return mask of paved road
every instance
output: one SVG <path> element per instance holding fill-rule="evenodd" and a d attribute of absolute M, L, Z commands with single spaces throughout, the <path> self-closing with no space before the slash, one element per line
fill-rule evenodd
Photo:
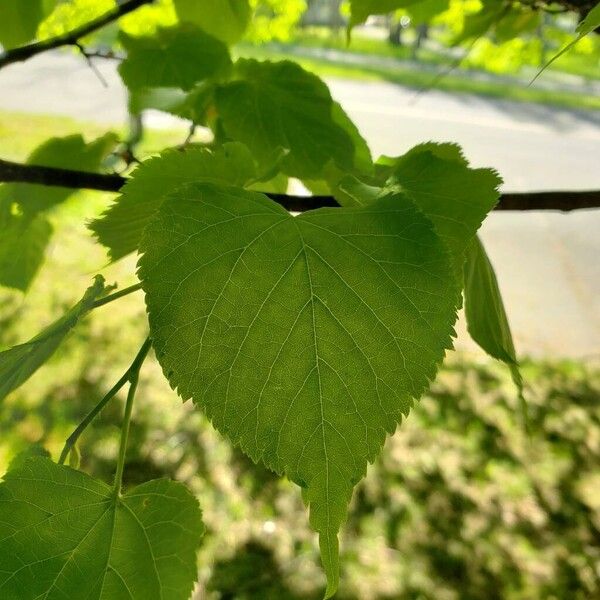
<path fill-rule="evenodd" d="M 600 113 L 587 113 L 432 91 L 416 98 L 413 91 L 391 84 L 331 80 L 332 92 L 356 122 L 375 153 L 399 154 L 419 142 L 430 140 L 459 142 L 474 166 L 496 166 L 505 181 L 505 189 L 511 191 L 600 188 Z M 483 227 L 482 235 L 496 268 L 507 306 L 518 349 L 524 354 L 572 357 L 600 357 L 600 211 L 584 211 L 567 215 L 547 213 L 493 214 Z M 114 64 L 99 63 L 100 68 L 109 85 L 106 90 L 83 61 L 74 56 L 45 55 L 23 64 L 11 66 L 0 73 L 0 108 L 51 114 L 62 114 L 109 123 L 118 123 L 125 119 L 125 93 L 115 72 Z M 148 116 L 148 125 L 155 127 L 186 126 L 155 112 Z M 459 346 L 473 348 L 460 325 Z"/>

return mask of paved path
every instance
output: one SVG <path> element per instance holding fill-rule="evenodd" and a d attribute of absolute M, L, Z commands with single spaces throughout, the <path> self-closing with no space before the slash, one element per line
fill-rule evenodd
<path fill-rule="evenodd" d="M 375 153 L 399 154 L 419 142 L 430 140 L 459 142 L 474 166 L 496 166 L 505 181 L 505 189 L 511 191 L 600 188 L 600 113 L 590 113 L 431 91 L 415 99 L 413 91 L 391 84 L 330 80 L 332 92 L 356 122 Z M 523 354 L 574 357 L 600 356 L 600 210 L 577 212 L 567 215 L 548 213 L 495 213 L 484 224 L 482 235 L 498 274 L 518 347 Z M 63 55 L 45 55 L 23 64 L 12 66 L 0 72 L 0 108 L 51 114 L 62 114 L 109 123 L 118 123 L 125 119 L 125 93 L 110 62 L 98 63 L 110 86 L 106 90 L 80 58 Z M 148 124 L 154 127 L 186 126 L 168 117 L 154 113 L 149 115 Z M 459 346 L 472 349 L 464 330 L 459 337 Z"/>

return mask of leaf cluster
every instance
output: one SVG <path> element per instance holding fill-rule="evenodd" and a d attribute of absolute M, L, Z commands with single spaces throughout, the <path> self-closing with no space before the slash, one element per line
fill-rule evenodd
<path fill-rule="evenodd" d="M 16 462 L 0 484 L 0 592 L 32 598 L 62 594 L 72 597 L 186 598 L 195 580 L 195 554 L 203 531 L 198 507 L 188 491 L 173 482 L 153 481 L 120 493 L 138 373 L 151 343 L 169 385 L 206 414 L 216 429 L 250 457 L 299 485 L 318 539 L 327 581 L 326 598 L 335 594 L 339 584 L 339 536 L 354 490 L 384 444 L 432 382 L 453 340 L 457 312 L 464 302 L 470 335 L 486 352 L 507 364 L 522 399 L 523 383 L 498 283 L 476 231 L 498 201 L 501 179 L 493 169 L 472 168 L 457 145 L 424 143 L 402 155 L 373 158 L 367 143 L 321 79 L 291 61 L 234 60 L 230 47 L 250 26 L 253 7 L 245 0 L 200 3 L 174 0 L 173 24 L 138 33 L 121 30 L 118 38 L 126 55 L 118 67 L 134 113 L 150 108 L 171 112 L 206 130 L 206 141 L 160 152 L 134 168 L 113 205 L 89 227 L 114 261 L 138 253 L 137 285 L 109 296 L 100 276 L 78 304 L 28 342 L 0 352 L 0 398 L 6 396 L 33 375 L 88 312 L 142 288 L 151 335 L 131 366 L 67 440 L 66 451 L 122 387 L 129 386 L 113 488 L 83 473 L 39 456 Z M 0 284 L 26 291 L 39 268 L 52 231 L 48 216 L 73 190 L 18 183 L 0 189 Z M 79 136 L 51 139 L 31 154 L 28 164 L 93 171 L 106 167 L 118 141 L 108 134 L 88 144 Z M 294 217 L 265 193 L 286 191 L 290 180 L 312 191 L 329 193 L 340 207 L 312 210 Z M 411 2 L 351 2 L 353 23 Z M 0 40 L 10 46 L 34 35 L 21 27 Z M 18 19 L 34 18 L 9 2 Z M 41 19 L 40 5 L 24 3 Z M 594 11 L 581 33 L 594 27 Z"/>

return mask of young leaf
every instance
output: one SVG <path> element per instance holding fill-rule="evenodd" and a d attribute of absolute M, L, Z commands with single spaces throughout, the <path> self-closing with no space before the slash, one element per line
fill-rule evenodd
<path fill-rule="evenodd" d="M 38 26 L 44 18 L 46 14 L 45 5 L 46 0 L 3 0 L 0 5 L 1 9 L 0 28 L 0 44 L 6 49 L 8 49 L 25 44 L 35 37 Z"/>
<path fill-rule="evenodd" d="M 260 163 L 270 159 L 274 148 L 280 147 L 290 151 L 282 162 L 282 170 L 288 175 L 308 179 L 320 177 L 324 168 L 331 161 L 341 168 L 349 171 L 353 169 L 355 152 L 352 136 L 337 122 L 343 118 L 338 109 L 334 112 L 334 105 L 327 87 L 318 77 L 304 70 L 298 65 L 289 61 L 274 62 L 239 59 L 235 66 L 235 80 L 218 88 L 215 94 L 216 108 L 226 133 L 230 138 L 246 143 Z"/>
<path fill-rule="evenodd" d="M 100 276 L 96 276 L 94 284 L 88 288 L 82 299 L 64 315 L 28 342 L 13 347 L 0 353 L 0 402 L 7 395 L 26 381 L 50 358 L 66 336 L 76 325 L 81 318 L 91 309 L 94 302 L 104 291 L 104 279 Z"/>
<path fill-rule="evenodd" d="M 475 13 L 467 14 L 464 20 L 462 31 L 455 36 L 451 43 L 457 45 L 466 41 L 479 38 L 489 32 L 495 24 L 499 22 L 503 16 L 507 14 L 507 5 L 501 0 L 482 0 L 481 7 L 479 11 Z"/>
<path fill-rule="evenodd" d="M 9 471 L 0 485 L 0 597 L 8 599 L 96 598 L 100 600 L 112 600 L 118 598 L 188 600 L 197 577 L 196 554 L 204 529 L 197 500 L 181 483 L 165 480 L 154 480 L 135 487 L 123 495 L 115 495 L 112 489 L 102 482 L 69 467 L 58 465 L 46 458 L 37 457 L 26 460 Z"/>
<path fill-rule="evenodd" d="M 45 251 L 51 237 L 53 229 L 46 217 L 42 215 L 28 216 L 12 213 L 0 220 L 1 231 L 0 240 L 0 285 L 26 292 L 44 261 Z"/>
<path fill-rule="evenodd" d="M 222 42 L 201 30 L 188 24 L 160 29 L 156 35 L 135 37 L 121 32 L 120 40 L 127 51 L 127 57 L 119 67 L 119 72 L 128 89 L 135 90 L 147 87 L 179 88 L 189 90 L 200 81 L 217 76 L 227 71 L 231 64 L 228 48 Z"/>
<path fill-rule="evenodd" d="M 341 206 L 367 206 L 373 202 L 382 195 L 383 191 L 380 187 L 370 185 L 363 182 L 357 178 L 351 175 L 346 175 L 339 180 L 333 187 L 333 195 Z"/>
<path fill-rule="evenodd" d="M 513 380 L 518 390 L 522 408 L 526 407 L 523 392 L 523 381 L 520 373 L 510 327 L 495 273 L 484 247 L 477 235 L 467 248 L 464 270 L 464 290 L 465 312 L 468 330 L 473 340 L 491 356 L 506 363 L 510 368 Z"/>
<path fill-rule="evenodd" d="M 364 207 L 311 210 L 295 218 L 262 194 L 211 184 L 188 184 L 168 196 L 145 231 L 140 248 L 139 275 L 145 291 L 153 344 L 166 377 L 184 399 L 193 398 L 218 428 L 250 456 L 302 486 L 310 511 L 310 523 L 319 533 L 322 560 L 328 577 L 327 596 L 334 594 L 338 579 L 338 531 L 344 519 L 353 487 L 364 475 L 368 461 L 374 460 L 384 442 L 436 374 L 437 367 L 451 342 L 459 289 L 445 248 L 426 217 L 398 193 Z"/>
<path fill-rule="evenodd" d="M 43 213 L 66 200 L 75 190 L 66 188 L 20 183 L 4 184 L 0 189 L 0 263 L 0 284 L 26 292 L 43 263 L 46 248 L 51 238 L 52 226 Z M 116 145 L 117 138 L 114 133 L 109 133 L 87 144 L 81 135 L 73 135 L 60 138 L 51 138 L 35 149 L 28 158 L 26 164 L 77 169 L 85 171 L 97 171 L 101 162 Z"/>
<path fill-rule="evenodd" d="M 500 194 L 498 188 L 502 180 L 493 169 L 471 169 L 463 158 L 452 145 L 442 145 L 436 149 L 429 145 L 415 147 L 405 155 L 396 160 L 390 177 L 387 182 L 388 186 L 397 187 L 404 193 L 430 218 L 438 232 L 448 245 L 457 270 L 462 273 L 465 249 L 480 226 L 484 218 L 497 202 Z"/>
<path fill-rule="evenodd" d="M 530 85 L 555 61 L 561 56 L 569 50 L 584 37 L 596 29 L 600 27 L 600 1 L 590 11 L 584 19 L 578 24 L 576 31 L 578 35 L 575 39 L 570 42 L 548 61 L 538 72 L 530 83 Z"/>
<path fill-rule="evenodd" d="M 86 144 L 82 135 L 78 134 L 48 139 L 34 150 L 27 159 L 27 164 L 43 166 L 65 168 L 91 172 L 97 172 L 104 158 L 117 146 L 118 136 L 114 133 L 110 132 Z M 7 185 L 5 195 L 9 196 L 15 202 L 19 203 L 24 214 L 32 215 L 49 209 L 63 202 L 77 190 L 69 188 L 54 187 L 32 184 L 18 183 Z"/>
<path fill-rule="evenodd" d="M 184 152 L 174 151 L 167 151 L 158 156 L 143 162 L 134 172 L 131 178 L 122 190 L 121 196 L 100 219 L 93 221 L 89 226 L 100 242 L 109 249 L 111 259 L 116 260 L 132 252 L 136 251 L 144 229 L 159 207 L 165 194 L 185 183 L 200 181 L 222 182 L 242 186 L 257 177 L 256 166 L 250 153 L 243 144 L 235 142 L 226 144 L 213 152 L 206 149 L 191 148 Z"/>
<path fill-rule="evenodd" d="M 373 173 L 373 162 L 371 152 L 367 142 L 363 137 L 355 124 L 346 113 L 338 102 L 333 102 L 332 112 L 333 120 L 349 134 L 352 140 L 354 147 L 354 160 L 353 169 L 360 173 L 369 174 Z"/>
<path fill-rule="evenodd" d="M 204 0 L 200 2 L 196 0 L 174 0 L 175 9 L 181 22 L 191 22 L 228 44 L 236 43 L 243 35 L 249 24 L 252 13 L 248 0 Z"/>

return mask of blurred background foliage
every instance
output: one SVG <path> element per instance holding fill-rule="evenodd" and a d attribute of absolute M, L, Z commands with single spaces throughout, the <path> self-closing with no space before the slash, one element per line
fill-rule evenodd
<path fill-rule="evenodd" d="M 507 369 L 476 356 L 452 354 L 431 390 L 394 435 L 354 495 L 348 526 L 344 529 L 341 599 L 429 599 L 433 600 L 508 599 L 587 599 L 600 597 L 600 364 L 529 362 L 523 366 L 530 412 L 530 435 L 525 435 L 517 408 L 517 399 Z M 199 559 L 200 579 L 198 598 L 249 599 L 319 598 L 324 586 L 314 534 L 309 530 L 298 489 L 248 460 L 212 429 L 206 419 L 171 392 L 153 359 L 144 366 L 133 424 L 126 473 L 127 485 L 166 475 L 189 484 L 201 501 L 208 530 Z M 482 31 L 479 21 L 489 3 L 472 0 L 427 0 L 356 27 L 345 59 L 334 53 L 346 47 L 347 3 L 333 0 L 251 0 L 255 17 L 235 52 L 242 55 L 305 57 L 316 71 L 336 68 L 347 76 L 360 77 L 418 64 L 411 81 L 421 85 L 446 64 L 467 75 L 474 68 L 489 72 L 531 75 L 572 38 L 580 15 L 574 12 L 536 13 L 523 4 L 502 23 Z M 68 434 L 125 369 L 145 335 L 146 322 L 141 294 L 122 299 L 117 307 L 98 309 L 82 323 L 44 370 L 8 398 L 0 408 L 0 473 L 16 453 L 32 444 L 43 444 L 56 458 Z M 56 233 L 46 263 L 27 294 L 0 289 L 0 348 L 27 340 L 76 301 L 107 256 L 91 239 L 84 223 L 110 204 L 107 195 L 79 191 L 48 214 Z M 47 137 L 85 131 L 89 140 L 104 133 L 104 129 L 60 118 L 47 119 L 14 115 L 0 124 L 3 158 L 21 160 Z M 119 396 L 84 435 L 79 448 L 83 470 L 109 481 L 114 468 L 123 400 Z M 94 18 L 115 4 L 112 0 L 64 0 L 39 26 L 38 38 L 50 37 Z M 551 66 L 551 78 L 574 75 L 591 81 L 600 77 L 598 35 L 586 37 Z M 130 34 L 142 34 L 177 21 L 172 0 L 161 0 L 123 19 L 120 26 Z M 146 131 L 137 154 L 141 157 L 181 142 L 180 133 Z M 104 269 L 108 282 L 118 281 L 121 287 L 134 283 L 134 258 L 129 258 Z M 116 28 L 108 27 L 87 42 L 118 51 Z"/>
<path fill-rule="evenodd" d="M 408 58 L 425 63 L 451 61 L 464 54 L 462 67 L 475 67 L 498 73 L 515 73 L 528 68 L 539 68 L 560 48 L 574 39 L 575 27 L 587 11 L 565 10 L 564 3 L 573 9 L 579 4 L 593 6 L 584 2 L 561 3 L 495 0 L 423 0 L 418 2 L 405 1 L 406 7 L 387 14 L 370 16 L 367 23 L 353 29 L 349 49 L 371 55 L 393 56 L 399 59 Z M 250 0 L 252 15 L 241 45 L 258 45 L 277 42 L 293 47 L 343 48 L 347 46 L 346 26 L 349 22 L 350 2 L 338 0 Z M 39 25 L 37 37 L 43 39 L 62 33 L 99 16 L 114 6 L 116 0 L 58 0 L 55 7 Z M 152 33 L 156 28 L 173 25 L 177 21 L 176 0 L 156 0 L 152 5 L 144 6 L 121 20 L 120 28 L 133 35 Z M 600 76 L 598 57 L 600 42 L 598 35 L 585 37 L 553 66 L 553 70 L 593 77 Z M 118 27 L 114 25 L 92 35 L 88 40 L 109 46 L 116 44 Z"/>

